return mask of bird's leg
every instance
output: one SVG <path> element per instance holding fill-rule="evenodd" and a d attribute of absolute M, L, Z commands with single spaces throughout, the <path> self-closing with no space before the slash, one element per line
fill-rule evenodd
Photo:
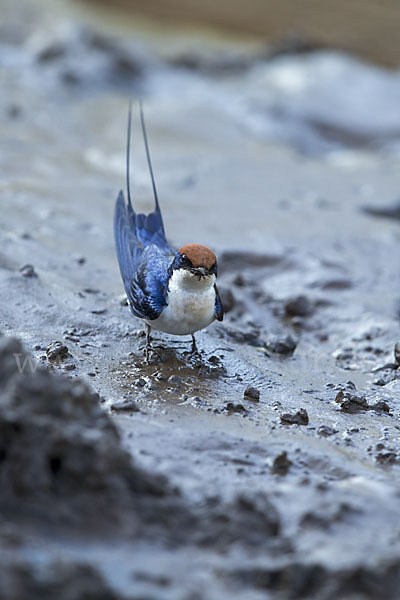
<path fill-rule="evenodd" d="M 193 355 L 197 354 L 198 355 L 200 354 L 198 349 L 197 346 L 194 334 L 192 334 L 192 343 L 191 354 Z"/>
<path fill-rule="evenodd" d="M 151 326 L 147 324 L 146 325 L 146 338 L 145 359 L 148 364 L 149 360 L 150 352 L 154 353 L 158 358 L 161 358 L 160 355 L 151 344 Z"/>

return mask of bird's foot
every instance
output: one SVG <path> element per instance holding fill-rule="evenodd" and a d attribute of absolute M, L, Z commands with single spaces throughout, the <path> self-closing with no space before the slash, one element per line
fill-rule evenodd
<path fill-rule="evenodd" d="M 191 353 L 194 354 L 199 354 L 199 353 L 196 342 L 195 337 L 192 333 L 192 340 Z"/>
<path fill-rule="evenodd" d="M 201 358 L 201 354 L 198 348 L 196 342 L 195 337 L 196 336 L 192 335 L 192 343 L 191 347 L 190 356 L 193 358 Z"/>
<path fill-rule="evenodd" d="M 150 355 L 152 354 L 156 356 L 160 361 L 162 357 L 160 354 L 154 347 L 151 343 L 147 343 L 145 349 L 145 360 L 146 364 L 150 364 Z"/>
<path fill-rule="evenodd" d="M 145 360 L 146 364 L 150 364 L 150 353 L 152 353 L 158 357 L 161 361 L 161 356 L 151 343 L 151 328 L 148 324 L 147 326 L 146 339 L 145 356 Z"/>

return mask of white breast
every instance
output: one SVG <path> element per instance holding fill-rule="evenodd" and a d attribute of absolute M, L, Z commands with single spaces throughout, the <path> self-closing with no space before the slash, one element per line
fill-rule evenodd
<path fill-rule="evenodd" d="M 152 328 L 174 335 L 188 335 L 206 327 L 215 320 L 215 291 L 214 287 L 215 281 L 215 275 L 200 279 L 188 271 L 183 269 L 177 269 L 173 274 L 169 283 L 167 300 L 168 304 L 159 317 L 152 321 L 147 321 Z"/>

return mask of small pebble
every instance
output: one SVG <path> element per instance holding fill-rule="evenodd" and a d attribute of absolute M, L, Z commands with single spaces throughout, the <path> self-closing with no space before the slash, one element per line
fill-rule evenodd
<path fill-rule="evenodd" d="M 124 400 L 122 401 L 118 401 L 112 404 L 110 408 L 114 411 L 121 412 L 140 412 L 140 410 L 136 402 L 133 402 L 129 400 Z"/>
<path fill-rule="evenodd" d="M 286 425 L 291 425 L 295 424 L 302 425 L 309 425 L 309 419 L 307 411 L 303 408 L 300 408 L 297 412 L 293 413 L 285 413 L 280 416 L 281 422 Z"/>
<path fill-rule="evenodd" d="M 67 346 L 63 344 L 59 341 L 54 341 L 49 344 L 46 348 L 46 355 L 49 361 L 53 362 L 66 360 L 65 359 L 70 356 L 69 350 Z"/>
<path fill-rule="evenodd" d="M 381 464 L 384 465 L 391 465 L 399 463 L 399 458 L 395 452 L 387 451 L 389 452 L 380 452 L 376 457 L 376 461 Z"/>
<path fill-rule="evenodd" d="M 338 431 L 331 427 L 326 425 L 323 425 L 319 427 L 317 432 L 320 436 L 327 437 L 328 437 L 337 433 L 337 432 Z"/>
<path fill-rule="evenodd" d="M 282 475 L 282 476 L 287 474 L 292 464 L 293 464 L 288 457 L 286 451 L 284 451 L 275 457 L 273 464 L 271 469 L 274 474 Z"/>
<path fill-rule="evenodd" d="M 271 336 L 267 343 L 265 344 L 266 348 L 272 352 L 279 354 L 286 355 L 291 355 L 295 350 L 297 346 L 297 343 L 293 337 L 290 334 L 282 337 L 276 336 Z"/>
<path fill-rule="evenodd" d="M 244 391 L 244 398 L 249 398 L 256 401 L 259 401 L 260 395 L 260 391 L 255 387 L 248 385 Z"/>
<path fill-rule="evenodd" d="M 244 287 L 246 284 L 246 282 L 244 278 L 241 274 L 238 274 L 234 279 L 232 283 L 238 287 Z"/>
<path fill-rule="evenodd" d="M 245 414 L 249 411 L 245 408 L 243 404 L 239 403 L 228 402 L 225 406 L 225 408 L 228 412 Z"/>
<path fill-rule="evenodd" d="M 213 356 L 209 357 L 208 362 L 210 362 L 212 364 L 217 365 L 219 364 L 219 360 L 218 356 L 212 355 Z"/>
<path fill-rule="evenodd" d="M 373 381 L 373 384 L 377 386 L 384 386 L 386 385 L 386 381 L 382 378 L 380 378 Z"/>
<path fill-rule="evenodd" d="M 311 302 L 305 295 L 300 295 L 295 297 L 288 300 L 285 305 L 285 311 L 288 316 L 297 317 L 302 317 L 311 315 L 313 311 L 313 306 Z"/>
<path fill-rule="evenodd" d="M 23 277 L 29 278 L 38 277 L 36 272 L 35 271 L 33 266 L 29 264 L 27 264 L 20 268 L 20 271 Z"/>

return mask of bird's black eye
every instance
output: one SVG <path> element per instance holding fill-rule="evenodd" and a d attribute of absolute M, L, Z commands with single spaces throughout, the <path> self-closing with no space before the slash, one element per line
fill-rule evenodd
<path fill-rule="evenodd" d="M 181 254 L 180 266 L 184 268 L 188 268 L 188 269 L 192 267 L 192 263 L 191 262 L 185 254 L 183 254 L 182 256 Z"/>
<path fill-rule="evenodd" d="M 215 275 L 216 277 L 217 275 L 217 263 L 215 262 L 209 270 L 210 273 Z"/>

